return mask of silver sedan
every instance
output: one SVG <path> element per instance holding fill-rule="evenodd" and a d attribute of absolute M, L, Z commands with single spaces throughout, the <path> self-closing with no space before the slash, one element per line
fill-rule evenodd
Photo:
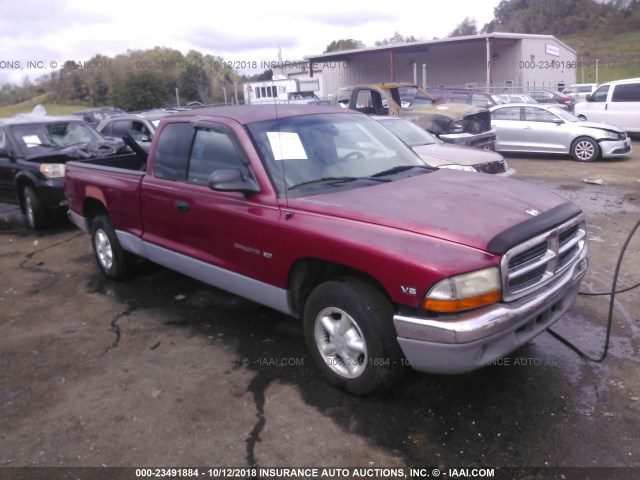
<path fill-rule="evenodd" d="M 372 117 L 392 132 L 415 151 L 427 165 L 436 167 L 508 176 L 514 174 L 515 170 L 511 168 L 500 154 L 490 151 L 474 148 L 455 145 L 443 142 L 433 135 L 411 122 L 401 118 L 384 116 L 374 116 Z"/>
<path fill-rule="evenodd" d="M 509 104 L 491 107 L 492 126 L 496 129 L 496 151 L 505 152 L 519 152 L 569 154 L 576 160 L 584 162 L 593 161 L 599 158 L 611 158 L 631 154 L 631 142 L 626 133 L 621 127 L 608 124 L 583 121 L 567 111 L 552 105 Z"/>

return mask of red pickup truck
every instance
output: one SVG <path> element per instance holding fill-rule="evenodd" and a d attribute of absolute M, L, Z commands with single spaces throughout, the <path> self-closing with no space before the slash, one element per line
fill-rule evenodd
<path fill-rule="evenodd" d="M 65 187 L 71 221 L 91 236 L 97 264 L 107 277 L 119 280 L 131 273 L 138 256 L 301 319 L 311 356 L 332 384 L 356 394 L 371 394 L 393 386 L 407 366 L 426 372 L 459 373 L 474 370 L 512 352 L 556 322 L 572 303 L 588 265 L 584 215 L 576 205 L 552 193 L 516 180 L 427 167 L 415 153 L 384 127 L 361 113 L 321 106 L 274 105 L 201 109 L 173 114 L 160 122 L 146 162 L 144 158 L 104 159 L 67 163 Z"/>

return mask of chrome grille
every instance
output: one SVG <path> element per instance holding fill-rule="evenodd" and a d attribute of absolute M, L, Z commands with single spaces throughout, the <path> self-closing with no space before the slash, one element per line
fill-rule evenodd
<path fill-rule="evenodd" d="M 554 281 L 576 261 L 585 245 L 586 232 L 583 214 L 565 223 L 510 249 L 503 257 L 501 267 L 503 286 L 503 300 L 511 301 L 534 292 L 545 285 Z"/>

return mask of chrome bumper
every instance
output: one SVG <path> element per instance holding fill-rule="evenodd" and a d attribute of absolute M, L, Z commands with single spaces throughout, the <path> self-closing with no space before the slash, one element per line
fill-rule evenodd
<path fill-rule="evenodd" d="M 454 318 L 440 319 L 421 318 L 396 315 L 393 320 L 398 337 L 398 341 L 409 364 L 416 370 L 434 373 L 462 373 L 474 370 L 490 363 L 512 352 L 542 332 L 558 320 L 572 304 L 577 294 L 582 279 L 586 273 L 588 262 L 588 247 L 585 245 L 577 261 L 557 281 L 532 295 L 507 304 L 495 304 L 491 306 L 459 315 Z"/>

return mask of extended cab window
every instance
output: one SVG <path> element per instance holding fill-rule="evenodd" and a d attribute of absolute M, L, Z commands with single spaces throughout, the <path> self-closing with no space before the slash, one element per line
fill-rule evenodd
<path fill-rule="evenodd" d="M 154 159 L 154 176 L 161 179 L 172 180 L 185 180 L 190 149 L 194 131 L 193 126 L 189 123 L 173 123 L 167 125 L 162 131 L 158 139 L 157 147 Z"/>
<path fill-rule="evenodd" d="M 202 185 L 207 185 L 209 176 L 214 172 L 218 170 L 229 169 L 239 169 L 246 173 L 247 169 L 245 164 L 242 160 L 231 138 L 225 133 L 216 130 L 202 129 L 197 129 L 188 166 L 187 182 Z"/>

